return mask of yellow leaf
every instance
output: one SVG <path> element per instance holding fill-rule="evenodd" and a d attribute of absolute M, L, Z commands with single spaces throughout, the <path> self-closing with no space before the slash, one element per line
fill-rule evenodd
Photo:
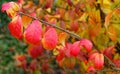
<path fill-rule="evenodd" d="M 85 13 L 77 20 L 82 21 L 86 21 L 86 20 L 88 16 L 88 15 L 89 14 Z"/>
<path fill-rule="evenodd" d="M 108 34 L 110 38 L 112 41 L 116 41 L 117 37 L 116 31 L 114 27 L 112 26 L 111 25 L 108 29 Z"/>
<path fill-rule="evenodd" d="M 27 16 L 24 16 L 23 14 L 22 18 L 22 22 L 25 29 L 28 25 L 29 25 L 32 20 L 33 19 Z"/>
<path fill-rule="evenodd" d="M 58 37 L 59 43 L 63 45 L 64 47 L 65 45 L 65 41 L 67 37 L 67 34 L 65 32 L 61 32 Z"/>
<path fill-rule="evenodd" d="M 53 51 L 53 55 L 58 55 L 59 53 L 59 51 L 55 48 Z"/>

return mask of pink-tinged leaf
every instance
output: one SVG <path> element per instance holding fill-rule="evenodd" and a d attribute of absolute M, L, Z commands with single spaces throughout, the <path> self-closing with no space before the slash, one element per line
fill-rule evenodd
<path fill-rule="evenodd" d="M 48 50 L 53 50 L 56 46 L 58 42 L 58 36 L 56 30 L 53 28 L 49 28 L 49 29 L 44 35 L 42 41 L 43 47 Z"/>
<path fill-rule="evenodd" d="M 7 15 L 10 17 L 14 17 L 15 16 L 17 11 L 19 11 L 19 9 L 20 9 L 18 4 L 14 2 L 7 2 L 9 3 L 4 3 L 2 6 L 2 10 L 1 8 L 2 12 L 6 11 Z"/>
<path fill-rule="evenodd" d="M 28 43 L 37 45 L 41 43 L 40 42 L 42 37 L 42 29 L 41 25 L 42 25 L 38 20 L 34 20 L 26 29 L 24 33 L 24 35 L 25 39 Z"/>
<path fill-rule="evenodd" d="M 87 39 L 84 39 L 80 40 L 80 46 L 83 46 L 85 49 L 86 47 L 86 49 L 88 52 L 92 49 L 93 45 L 91 41 Z"/>
<path fill-rule="evenodd" d="M 97 53 L 94 53 L 90 55 L 89 56 L 89 60 L 94 60 L 92 59 L 96 58 L 94 57 L 100 53 L 95 52 Z"/>
<path fill-rule="evenodd" d="M 115 51 L 114 50 L 114 46 L 115 45 L 111 46 L 105 49 L 103 53 L 105 55 L 110 59 L 112 60 L 112 55 L 113 55 Z"/>
<path fill-rule="evenodd" d="M 70 49 L 72 45 L 71 43 L 66 43 L 66 45 L 64 51 L 66 52 L 64 52 L 66 56 L 70 58 L 72 56 L 70 52 L 72 51 Z"/>
<path fill-rule="evenodd" d="M 70 50 L 71 55 L 76 56 L 79 54 L 80 50 L 80 41 L 75 42 L 71 47 Z"/>
<path fill-rule="evenodd" d="M 104 58 L 103 54 L 97 54 L 95 57 L 95 64 L 94 62 L 96 69 L 100 69 L 98 70 L 102 69 L 102 68 L 104 64 Z"/>
<path fill-rule="evenodd" d="M 28 51 L 29 55 L 33 58 L 36 58 L 42 54 L 43 50 L 43 49 L 42 45 L 32 45 L 34 46 L 30 46 L 28 47 Z"/>
<path fill-rule="evenodd" d="M 2 12 L 3 12 L 7 10 L 8 8 L 9 10 L 11 6 L 10 2 L 8 3 L 6 3 L 2 4 L 2 10 L 1 8 Z M 12 1 L 12 3 L 13 3 L 13 2 Z"/>
<path fill-rule="evenodd" d="M 22 35 L 23 29 L 21 17 L 18 15 L 17 16 L 13 18 L 11 22 L 8 24 L 8 29 L 9 27 L 10 32 L 15 38 L 20 39 L 22 38 Z"/>
<path fill-rule="evenodd" d="M 95 72 L 96 71 L 95 68 L 93 66 L 90 66 L 87 68 L 87 72 Z M 92 74 L 92 73 L 91 73 Z M 93 74 L 94 74 L 94 73 Z"/>

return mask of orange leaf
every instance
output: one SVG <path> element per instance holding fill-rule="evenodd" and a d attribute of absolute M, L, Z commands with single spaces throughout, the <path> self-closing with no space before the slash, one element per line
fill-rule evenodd
<path fill-rule="evenodd" d="M 63 45 L 64 46 L 65 46 L 65 42 L 67 35 L 65 32 L 61 32 L 63 33 L 60 33 L 58 39 L 59 39 L 59 43 Z"/>
<path fill-rule="evenodd" d="M 22 15 L 22 20 L 24 28 L 28 28 L 26 27 L 32 22 L 32 18 L 24 15 Z M 34 12 L 30 13 L 32 14 L 28 14 L 31 15 L 32 17 L 36 17 L 36 13 Z"/>
<path fill-rule="evenodd" d="M 113 10 L 112 12 L 108 13 L 108 14 L 105 18 L 105 22 L 104 26 L 107 28 L 109 25 L 110 19 L 111 19 L 114 12 Z"/>
<path fill-rule="evenodd" d="M 31 24 L 30 23 L 32 20 L 33 19 L 27 16 L 23 15 L 22 18 L 23 25 L 25 28 L 29 25 L 27 24 Z"/>
<path fill-rule="evenodd" d="M 110 38 L 112 41 L 116 41 L 117 38 L 117 34 L 115 28 L 112 26 L 111 25 L 108 29 L 108 34 Z"/>
<path fill-rule="evenodd" d="M 90 12 L 89 15 L 89 20 L 88 18 L 89 24 L 94 25 L 98 24 L 98 22 L 99 24 L 101 20 L 100 16 L 100 12 L 96 11 L 94 12 Z"/>
<path fill-rule="evenodd" d="M 42 25 L 38 20 L 34 20 L 26 29 L 24 33 L 25 40 L 29 43 L 32 44 L 40 44 L 41 39 L 42 35 L 42 29 L 41 25 Z"/>
<path fill-rule="evenodd" d="M 120 17 L 120 8 L 116 8 L 115 12 L 116 12 L 119 17 Z"/>
<path fill-rule="evenodd" d="M 89 31 L 89 34 L 91 39 L 97 36 L 99 33 L 101 29 L 101 24 L 96 24 L 98 25 L 92 25 L 92 26 Z"/>

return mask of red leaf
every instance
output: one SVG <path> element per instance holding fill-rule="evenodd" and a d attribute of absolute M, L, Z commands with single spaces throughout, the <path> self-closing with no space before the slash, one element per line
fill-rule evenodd
<path fill-rule="evenodd" d="M 95 72 L 95 68 L 93 66 L 90 66 L 87 68 L 87 72 Z M 91 73 L 92 74 L 92 73 Z M 93 73 L 94 74 L 94 73 Z"/>
<path fill-rule="evenodd" d="M 114 62 L 115 65 L 120 68 L 120 59 L 118 58 L 119 59 L 115 59 Z"/>
<path fill-rule="evenodd" d="M 71 29 L 72 30 L 76 32 L 77 30 L 78 32 L 79 26 L 77 21 L 72 21 L 70 25 Z"/>
<path fill-rule="evenodd" d="M 56 30 L 53 28 L 49 28 L 49 29 L 44 35 L 42 41 L 43 47 L 48 50 L 53 50 L 56 46 L 58 42 L 58 36 Z"/>
<path fill-rule="evenodd" d="M 33 46 L 29 46 L 28 51 L 28 52 L 32 58 L 36 58 L 42 54 L 43 50 L 43 49 L 42 45 L 35 45 Z"/>
<path fill-rule="evenodd" d="M 73 4 L 71 0 L 67 0 L 67 2 L 71 7 L 72 5 Z"/>
<path fill-rule="evenodd" d="M 80 41 L 75 42 L 71 47 L 70 50 L 71 55 L 76 56 L 79 54 L 80 50 Z"/>
<path fill-rule="evenodd" d="M 11 22 L 8 24 L 8 29 L 9 27 L 10 32 L 15 38 L 20 39 L 22 38 L 22 31 L 23 29 L 21 17 L 18 15 L 17 16 L 13 18 Z"/>
<path fill-rule="evenodd" d="M 92 49 L 93 45 L 91 41 L 87 39 L 84 39 L 80 40 L 80 46 L 81 46 L 85 47 L 88 52 Z"/>
<path fill-rule="evenodd" d="M 61 51 L 63 50 L 59 51 L 59 55 L 56 56 L 56 60 L 59 62 L 60 61 L 64 58 L 65 55 L 63 51 Z"/>
<path fill-rule="evenodd" d="M 114 54 L 114 46 L 109 46 L 111 47 L 106 48 L 103 53 L 104 54 L 110 59 L 112 60 L 112 54 Z"/>
<path fill-rule="evenodd" d="M 36 44 L 34 45 L 40 44 L 40 43 L 42 36 L 42 29 L 41 25 L 42 25 L 38 20 L 34 20 L 32 23 L 32 24 L 29 25 L 26 29 L 24 33 L 25 40 L 29 43 L 32 44 Z"/>
<path fill-rule="evenodd" d="M 53 0 L 46 0 L 45 8 L 51 8 L 53 3 Z"/>

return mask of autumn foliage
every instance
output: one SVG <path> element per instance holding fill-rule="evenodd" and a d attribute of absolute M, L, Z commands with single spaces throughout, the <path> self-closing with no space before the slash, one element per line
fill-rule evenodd
<path fill-rule="evenodd" d="M 7 14 L 11 19 L 10 23 L 8 23 L 8 28 L 10 32 L 10 33 L 13 37 L 26 44 L 27 44 L 27 46 L 24 50 L 28 51 L 25 53 L 20 54 L 16 54 L 14 57 L 15 64 L 17 67 L 21 67 L 23 68 L 25 72 L 27 72 L 31 74 L 49 73 L 53 74 L 57 74 L 57 71 L 54 71 L 54 68 L 50 66 L 53 61 L 57 63 L 57 68 L 59 68 L 63 70 L 59 73 L 62 74 L 68 74 L 67 69 L 71 69 L 77 70 L 76 74 L 81 73 L 92 72 L 93 73 L 101 71 L 105 69 L 107 74 L 107 70 L 109 70 L 113 69 L 110 65 L 114 66 L 114 70 L 119 70 L 120 66 L 119 67 L 120 60 L 119 56 L 120 52 L 120 48 L 118 48 L 120 44 L 120 31 L 119 27 L 120 15 L 120 6 L 116 7 L 114 6 L 117 4 L 118 0 L 36 0 L 19 0 L 16 2 L 9 2 L 2 4 L 2 8 L 1 10 L 2 12 L 6 12 Z M 29 56 L 32 60 L 30 61 L 26 60 Z M 110 72 L 114 74 L 116 72 Z"/>

